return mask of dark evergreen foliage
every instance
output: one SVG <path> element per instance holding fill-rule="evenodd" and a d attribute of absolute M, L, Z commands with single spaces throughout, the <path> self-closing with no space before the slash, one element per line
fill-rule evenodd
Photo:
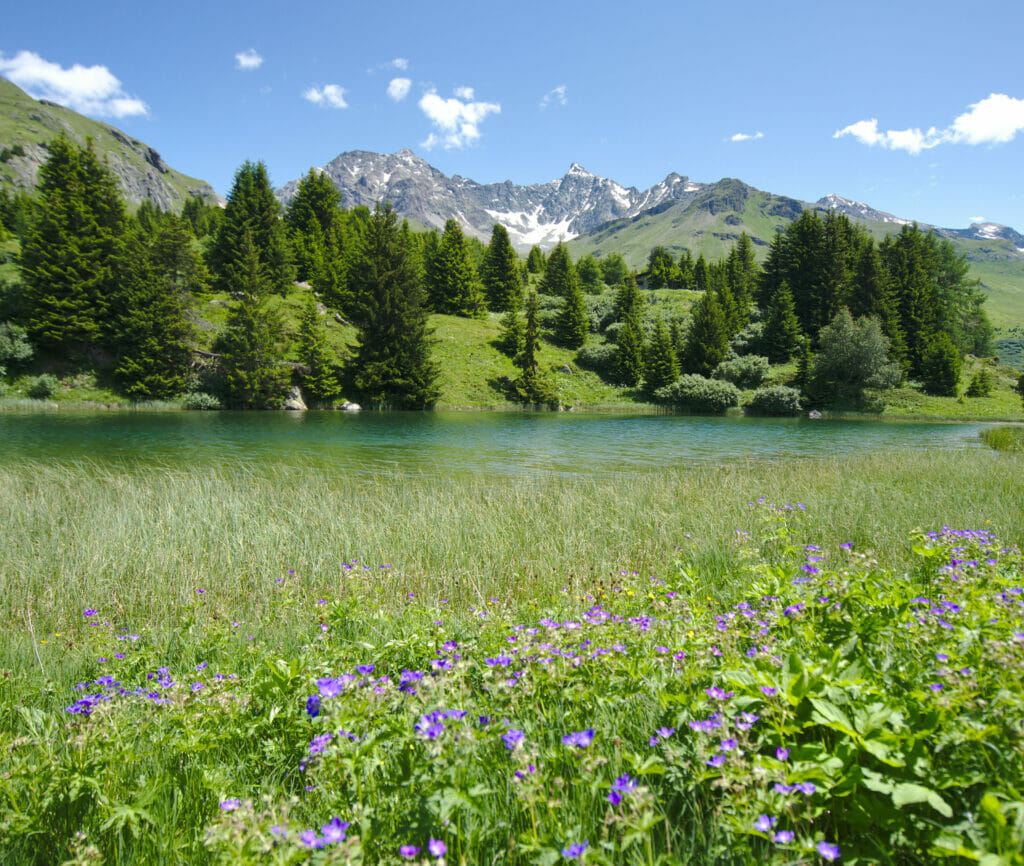
<path fill-rule="evenodd" d="M 583 295 L 578 283 L 574 279 L 568 287 L 556 325 L 556 337 L 561 344 L 569 348 L 578 348 L 582 346 L 590 329 L 590 323 Z M 550 261 L 547 273 L 551 273 Z"/>
<path fill-rule="evenodd" d="M 941 331 L 934 334 L 925 347 L 921 361 L 921 378 L 925 391 L 930 394 L 955 397 L 958 393 L 962 362 L 961 355 L 947 333 Z"/>
<path fill-rule="evenodd" d="M 427 313 L 413 252 L 402 238 L 393 209 L 386 203 L 377 207 L 365 231 L 349 272 L 349 282 L 359 306 L 358 313 L 359 330 L 358 345 L 353 363 L 355 384 L 366 400 L 376 406 L 412 409 L 431 407 L 438 397 L 437 369 L 430 356 L 431 333 L 427 325 Z"/>
<path fill-rule="evenodd" d="M 761 337 L 760 345 L 771 363 L 786 363 L 796 350 L 801 340 L 800 325 L 795 312 L 793 298 L 787 282 L 783 281 L 774 291 L 769 303 L 767 315 Z"/>
<path fill-rule="evenodd" d="M 485 310 L 482 288 L 470 259 L 466 242 L 460 225 L 455 219 L 448 219 L 435 253 L 426 266 L 427 292 L 431 308 L 436 312 L 453 315 L 476 317 L 483 315 Z"/>
<path fill-rule="evenodd" d="M 643 390 L 648 397 L 653 397 L 656 391 L 671 384 L 679 378 L 680 370 L 676 354 L 668 331 L 659 315 L 655 322 L 650 340 L 646 348 L 643 378 Z"/>
<path fill-rule="evenodd" d="M 725 318 L 714 291 L 705 291 L 693 309 L 682 359 L 682 367 L 688 373 L 709 376 L 714 369 L 725 357 L 728 344 L 728 335 Z"/>
<path fill-rule="evenodd" d="M 509 390 L 509 398 L 516 402 L 527 404 L 557 406 L 558 402 L 557 388 L 541 373 L 538 359 L 541 343 L 538 302 L 536 293 L 531 292 L 526 301 L 526 321 L 523 352 L 513 360 L 515 364 L 522 372 L 520 376 L 511 383 Z"/>
<path fill-rule="evenodd" d="M 565 298 L 571 294 L 573 289 L 580 289 L 575 269 L 566 246 L 560 243 L 551 251 L 546 264 L 543 277 L 539 286 L 539 291 L 544 294 Z"/>
<path fill-rule="evenodd" d="M 491 240 L 486 253 L 481 271 L 481 278 L 487 294 L 487 303 L 490 310 L 498 312 L 510 311 L 521 307 L 522 284 L 519 259 L 512 246 L 506 228 L 496 223 L 493 228 Z"/>
<path fill-rule="evenodd" d="M 341 389 L 338 366 L 333 352 L 328 345 L 323 321 L 315 299 L 311 293 L 304 299 L 299 325 L 297 356 L 306 369 L 302 378 L 302 385 L 308 399 L 321 404 L 328 403 L 340 395 Z"/>

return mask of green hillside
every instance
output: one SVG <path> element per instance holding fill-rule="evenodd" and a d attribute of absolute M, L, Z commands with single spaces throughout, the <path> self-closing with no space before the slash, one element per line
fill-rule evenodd
<path fill-rule="evenodd" d="M 39 166 L 47 160 L 46 144 L 62 133 L 80 145 L 91 139 L 94 148 L 114 175 L 127 201 L 133 207 L 148 199 L 161 209 L 178 211 L 189 196 L 197 195 L 210 202 L 218 201 L 217 194 L 207 182 L 183 174 L 168 166 L 155 149 L 108 124 L 88 118 L 62 106 L 46 101 L 37 101 L 4 78 L 0 77 L 0 189 L 32 191 L 36 184 Z"/>
<path fill-rule="evenodd" d="M 601 256 L 614 252 L 622 254 L 630 268 L 644 270 L 651 247 L 663 246 L 677 256 L 686 247 L 696 256 L 702 254 L 710 261 L 724 257 L 743 231 L 753 239 L 759 262 L 763 261 L 774 232 L 785 228 L 808 205 L 755 189 L 735 179 L 727 178 L 707 187 L 692 201 L 664 205 L 632 218 L 614 221 L 593 232 L 576 238 L 568 244 L 575 259 L 587 254 Z M 986 309 L 999 334 L 1024 325 L 1024 256 L 1008 240 L 978 240 L 953 237 L 950 241 L 958 252 L 967 256 L 973 277 L 979 279 L 989 298 Z M 850 217 L 853 221 L 863 226 L 878 240 L 901 229 L 898 223 L 860 220 Z"/>

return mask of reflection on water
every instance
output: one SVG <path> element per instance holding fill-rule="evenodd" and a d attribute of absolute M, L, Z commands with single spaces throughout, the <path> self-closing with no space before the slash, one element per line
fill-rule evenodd
<path fill-rule="evenodd" d="M 68 412 L 0 413 L 0 463 L 12 459 L 201 467 L 227 465 L 316 467 L 328 473 L 350 474 L 465 473 L 504 476 L 540 474 L 588 474 L 664 468 L 692 462 L 829 456 L 901 448 L 946 450 L 977 446 L 978 424 L 735 418 L 703 418 L 666 415 L 625 415 L 507 412 L 348 413 L 338 412 Z"/>

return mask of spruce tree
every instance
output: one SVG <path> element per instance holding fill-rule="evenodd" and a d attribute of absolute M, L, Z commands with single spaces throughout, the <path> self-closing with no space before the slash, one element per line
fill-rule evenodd
<path fill-rule="evenodd" d="M 649 253 L 647 272 L 647 287 L 653 289 L 659 289 L 668 287 L 673 284 L 679 285 L 679 273 L 672 256 L 664 246 L 655 246 Z"/>
<path fill-rule="evenodd" d="M 514 360 L 515 365 L 522 371 L 520 376 L 510 384 L 510 398 L 520 403 L 554 405 L 558 402 L 557 390 L 551 382 L 541 374 L 538 359 L 541 343 L 538 305 L 536 293 L 530 292 L 526 302 L 526 318 L 523 350 Z"/>
<path fill-rule="evenodd" d="M 644 368 L 643 389 L 648 398 L 653 397 L 655 391 L 673 383 L 679 378 L 680 370 L 670 335 L 660 316 L 656 320 L 647 349 Z"/>
<path fill-rule="evenodd" d="M 569 348 L 580 348 L 584 343 L 590 327 L 589 319 L 584 298 L 578 283 L 574 281 L 569 285 L 556 325 L 556 336 L 560 343 Z"/>
<path fill-rule="evenodd" d="M 632 323 L 637 332 L 641 332 L 643 311 L 643 301 L 635 280 L 631 275 L 627 275 L 616 294 L 615 303 L 615 320 L 624 323 Z"/>
<path fill-rule="evenodd" d="M 642 334 L 634 321 L 630 320 L 625 322 L 623 326 L 619 331 L 616 343 L 615 364 L 615 371 L 616 379 L 619 383 L 627 386 L 634 387 L 639 384 L 644 375 L 644 347 Z"/>
<path fill-rule="evenodd" d="M 567 248 L 564 244 L 559 243 L 549 255 L 539 289 L 541 293 L 564 298 L 570 294 L 573 288 L 579 289 L 578 278 Z"/>
<path fill-rule="evenodd" d="M 489 309 L 496 312 L 510 311 L 521 306 L 522 283 L 520 274 L 519 259 L 512 246 L 506 228 L 499 224 L 495 224 L 481 271 L 481 278 L 487 293 L 487 301 Z"/>
<path fill-rule="evenodd" d="M 575 265 L 581 288 L 585 293 L 592 294 L 600 293 L 602 289 L 602 279 L 600 267 L 592 255 L 588 254 L 580 258 Z"/>
<path fill-rule="evenodd" d="M 435 254 L 427 266 L 427 289 L 431 308 L 438 313 L 470 317 L 480 317 L 485 310 L 482 290 L 470 259 L 465 238 L 460 225 L 455 219 L 448 219 Z"/>
<path fill-rule="evenodd" d="M 230 273 L 243 254 L 243 246 L 246 233 L 250 236 L 272 290 L 286 296 L 294 277 L 290 249 L 284 224 L 281 218 L 281 208 L 270 184 L 265 164 L 246 161 L 237 171 L 214 242 L 209 253 L 209 264 L 214 276 L 214 287 L 219 291 L 229 291 Z"/>
<path fill-rule="evenodd" d="M 267 297 L 276 285 L 262 262 L 251 232 L 247 230 L 242 235 L 237 259 L 222 272 L 228 292 L 234 297 L 224 328 L 217 338 L 215 349 L 221 354 L 220 365 L 224 378 L 225 402 L 238 408 L 253 409 L 276 408 L 288 390 L 288 369 L 280 364 L 282 353 L 282 328 L 280 317 L 268 307 Z"/>
<path fill-rule="evenodd" d="M 328 403 L 342 393 L 334 356 L 328 345 L 325 330 L 315 299 L 311 293 L 306 295 L 300 315 L 297 355 L 298 359 L 307 369 L 303 376 L 303 385 L 309 398 L 318 403 Z"/>
<path fill-rule="evenodd" d="M 790 359 L 798 347 L 801 335 L 799 321 L 795 313 L 793 298 L 787 282 L 783 281 L 774 291 L 770 299 L 761 340 L 765 354 L 771 363 L 785 363 Z"/>
<path fill-rule="evenodd" d="M 629 274 L 629 270 L 621 254 L 614 252 L 607 255 L 602 258 L 600 264 L 603 282 L 608 286 L 615 286 L 619 285 L 626 279 Z"/>
<path fill-rule="evenodd" d="M 528 273 L 535 274 L 542 274 L 546 266 L 546 260 L 539 246 L 535 245 L 529 251 L 526 263 Z"/>
<path fill-rule="evenodd" d="M 39 171 L 39 201 L 21 244 L 21 266 L 25 286 L 26 324 L 34 344 L 41 349 L 66 356 L 80 356 L 88 349 L 108 339 L 109 303 L 116 291 L 114 272 L 125 230 L 124 210 L 113 179 L 89 146 L 80 150 L 63 135 L 48 144 L 49 158 Z"/>
<path fill-rule="evenodd" d="M 714 291 L 705 291 L 694 307 L 683 357 L 683 366 L 686 371 L 708 377 L 717 365 L 726 355 L 728 340 L 725 318 Z"/>
<path fill-rule="evenodd" d="M 945 332 L 939 331 L 932 336 L 925 348 L 921 362 L 921 379 L 926 393 L 941 396 L 957 397 L 962 366 L 962 358 L 954 343 Z"/>
<path fill-rule="evenodd" d="M 520 317 L 520 304 L 518 296 L 514 296 L 514 304 L 503 316 L 501 322 L 501 331 L 498 341 L 499 349 L 511 358 L 515 358 L 523 351 L 525 344 L 525 334 L 524 325 Z"/>
<path fill-rule="evenodd" d="M 355 384 L 369 402 L 377 406 L 412 409 L 430 407 L 440 394 L 437 383 L 438 371 L 430 356 L 431 332 L 427 325 L 427 313 L 413 252 L 403 240 L 391 204 L 377 205 L 363 236 L 349 271 L 349 284 L 358 304 L 357 319 L 359 325 L 358 346 L 353 360 Z"/>
<path fill-rule="evenodd" d="M 178 282 L 178 271 L 166 269 L 165 251 L 153 238 L 148 249 L 139 228 L 126 235 L 116 274 L 119 290 L 115 326 L 118 359 L 114 373 L 124 394 L 137 400 L 165 400 L 185 392 L 196 329 L 186 320 L 187 289 Z"/>

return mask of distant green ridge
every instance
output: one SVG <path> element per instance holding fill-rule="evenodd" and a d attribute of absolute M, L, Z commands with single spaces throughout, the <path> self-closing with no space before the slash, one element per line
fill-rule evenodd
<path fill-rule="evenodd" d="M 95 149 L 115 176 L 126 200 L 134 208 L 147 199 L 162 210 L 179 211 L 189 196 L 197 195 L 209 202 L 219 202 L 218 195 L 209 183 L 183 174 L 168 166 L 155 149 L 108 124 L 88 118 L 67 108 L 45 100 L 36 100 L 9 81 L 0 76 L 0 187 L 33 193 L 37 182 L 38 170 L 47 158 L 46 144 L 62 133 L 81 145 L 91 138 Z"/>

